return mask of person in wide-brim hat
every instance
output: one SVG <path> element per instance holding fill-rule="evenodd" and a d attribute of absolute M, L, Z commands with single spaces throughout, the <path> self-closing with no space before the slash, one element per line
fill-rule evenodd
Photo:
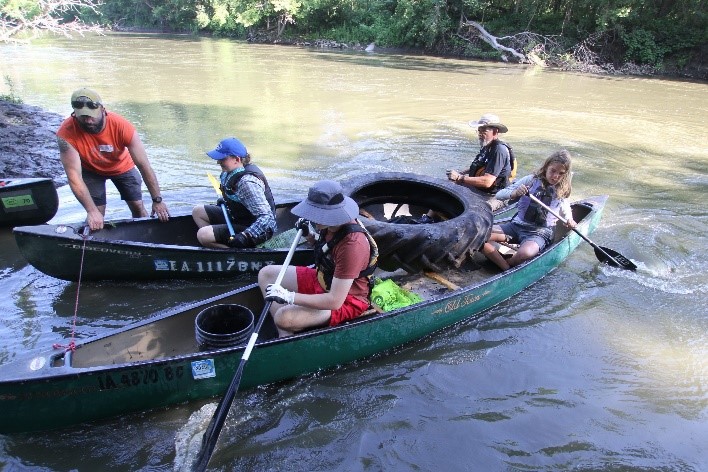
<path fill-rule="evenodd" d="M 375 241 L 357 219 L 359 208 L 355 201 L 344 194 L 340 184 L 330 180 L 316 182 L 309 190 L 307 198 L 292 208 L 290 212 L 300 217 L 295 226 L 307 234 L 311 223 L 315 223 L 317 234 L 311 236 L 310 241 L 314 243 L 315 267 L 291 266 L 285 268 L 281 283 L 276 285 L 282 266 L 268 265 L 259 270 L 258 282 L 265 299 L 272 302 L 270 312 L 276 325 L 279 336 L 284 337 L 309 328 L 329 325 L 334 326 L 357 317 L 370 306 L 369 279 L 376 267 L 377 250 Z"/>
<path fill-rule="evenodd" d="M 478 129 L 482 127 L 496 128 L 500 133 L 504 133 L 508 132 L 508 128 L 503 124 L 498 116 L 494 114 L 483 114 L 478 121 L 471 121 L 467 124 L 471 127 Z"/>
<path fill-rule="evenodd" d="M 334 181 L 324 180 L 318 182 L 309 189 L 307 198 L 291 209 L 291 212 L 295 215 L 306 219 L 314 223 L 326 226 L 338 226 L 349 222 L 355 219 L 359 213 L 359 208 L 357 203 L 351 198 L 343 194 L 341 185 Z"/>
<path fill-rule="evenodd" d="M 480 150 L 468 169 L 461 171 L 449 168 L 446 172 L 447 178 L 458 185 L 464 186 L 487 201 L 490 205 L 493 211 L 499 210 L 509 203 L 495 198 L 496 192 L 508 186 L 514 176 L 512 161 L 511 147 L 499 139 L 499 135 L 508 131 L 507 126 L 503 124 L 497 114 L 487 113 L 481 116 L 479 120 L 469 122 L 469 126 L 476 129 Z"/>

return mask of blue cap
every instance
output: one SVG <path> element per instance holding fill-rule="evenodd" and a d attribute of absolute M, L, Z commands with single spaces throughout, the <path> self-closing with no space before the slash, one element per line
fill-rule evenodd
<path fill-rule="evenodd" d="M 220 160 L 230 156 L 235 156 L 243 159 L 248 154 L 246 148 L 240 140 L 233 138 L 227 138 L 221 141 L 214 150 L 207 152 L 206 154 L 213 159 Z"/>

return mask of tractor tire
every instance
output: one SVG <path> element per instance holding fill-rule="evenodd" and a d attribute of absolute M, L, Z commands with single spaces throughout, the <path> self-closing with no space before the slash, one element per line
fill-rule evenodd
<path fill-rule="evenodd" d="M 493 218 L 490 206 L 483 200 L 465 188 L 445 180 L 409 173 L 385 172 L 357 176 L 342 182 L 344 194 L 355 200 L 360 208 L 360 219 L 377 243 L 379 250 L 379 267 L 384 270 L 391 271 L 401 268 L 410 273 L 425 271 L 440 271 L 452 267 L 459 268 L 472 253 L 480 249 L 491 233 Z M 438 222 L 415 224 L 400 224 L 405 219 L 396 215 L 403 205 L 408 205 L 409 221 L 416 219 L 433 209 L 443 220 Z"/>

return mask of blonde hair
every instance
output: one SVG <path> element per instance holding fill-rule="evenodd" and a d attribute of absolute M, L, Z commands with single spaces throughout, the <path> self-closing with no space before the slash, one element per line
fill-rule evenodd
<path fill-rule="evenodd" d="M 568 150 L 562 149 L 553 153 L 548 157 L 540 168 L 534 172 L 534 175 L 541 180 L 544 186 L 551 185 L 546 180 L 545 176 L 548 168 L 551 164 L 560 164 L 565 167 L 566 173 L 555 186 L 557 195 L 560 198 L 567 198 L 571 193 L 571 180 L 572 176 L 571 167 L 571 156 Z"/>

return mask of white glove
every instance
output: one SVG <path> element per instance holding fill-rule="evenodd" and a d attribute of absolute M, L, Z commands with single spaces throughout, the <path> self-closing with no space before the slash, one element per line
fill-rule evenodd
<path fill-rule="evenodd" d="M 265 300 L 268 301 L 273 301 L 281 304 L 285 304 L 292 305 L 294 302 L 295 293 L 284 289 L 281 285 L 275 284 L 269 284 L 266 289 Z"/>

